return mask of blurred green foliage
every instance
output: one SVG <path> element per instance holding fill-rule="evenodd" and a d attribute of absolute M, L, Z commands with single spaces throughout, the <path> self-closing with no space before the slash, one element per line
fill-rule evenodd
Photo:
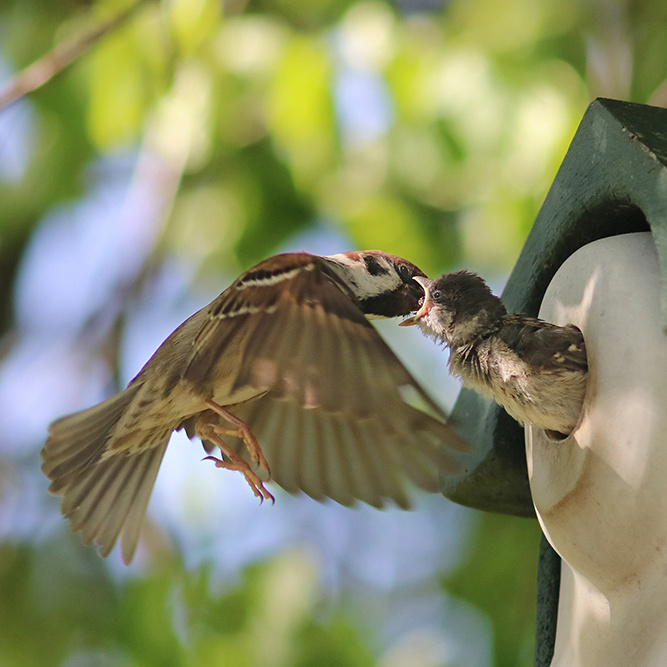
<path fill-rule="evenodd" d="M 95 554 L 66 554 L 72 559 L 65 562 L 63 551 L 51 543 L 51 551 L 5 546 L 0 551 L 0 590 L 4 593 L 0 613 L 3 629 L 0 656 L 4 665 L 211 665 L 287 667 L 326 665 L 333 667 L 371 667 L 374 662 L 358 633 L 342 615 L 334 615 L 325 625 L 317 621 L 318 592 L 314 565 L 304 552 L 296 550 L 283 553 L 268 562 L 246 568 L 243 581 L 219 594 L 209 568 L 204 566 L 193 573 L 184 572 L 183 564 L 175 560 L 155 566 L 149 575 L 120 584 L 114 582 Z M 45 563 L 39 560 L 47 557 L 56 560 L 45 569 L 65 573 L 63 581 L 48 581 L 42 574 Z"/>
<path fill-rule="evenodd" d="M 0 359 L 18 335 L 14 328 L 15 280 L 25 250 L 45 214 L 83 194 L 93 159 L 137 152 L 157 156 L 173 186 L 159 188 L 161 219 L 146 270 L 176 256 L 212 279 L 234 273 L 275 251 L 298 232 L 316 228 L 332 229 L 358 247 L 378 247 L 410 258 L 430 274 L 461 264 L 492 274 L 509 271 L 587 104 L 598 95 L 664 105 L 667 101 L 667 4 L 660 0 L 575 2 L 456 0 L 450 2 L 289 0 L 215 0 L 158 0 L 147 4 L 127 23 L 25 101 L 0 111 L 0 166 L 7 165 L 7 138 L 16 132 L 20 112 L 30 114 L 30 130 L 21 151 L 25 165 L 13 175 L 0 171 Z M 377 664 L 377 653 L 342 608 L 318 615 L 323 593 L 307 558 L 297 550 L 248 568 L 238 584 L 219 592 L 205 567 L 190 571 L 171 555 L 141 576 L 123 579 L 112 574 L 90 549 L 68 553 L 59 542 L 0 543 L 0 663 L 10 665 L 171 665 L 356 666 Z M 495 666 L 531 665 L 538 526 L 533 521 L 484 516 L 458 570 L 442 574 L 443 592 L 464 599 L 487 615 L 492 628 Z M 0 6 L 0 71 L 17 72 L 61 43 L 128 5 L 120 0 L 5 0 Z M 57 581 L 42 573 L 59 571 Z"/>

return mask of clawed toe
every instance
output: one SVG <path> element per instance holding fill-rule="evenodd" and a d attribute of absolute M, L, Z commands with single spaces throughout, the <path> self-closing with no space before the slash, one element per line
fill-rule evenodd
<path fill-rule="evenodd" d="M 217 435 L 232 435 L 243 440 L 245 446 L 250 455 L 251 459 L 270 476 L 270 469 L 268 463 L 256 438 L 246 423 L 221 406 L 211 401 L 207 401 L 209 408 L 228 422 L 232 428 L 219 424 L 209 424 L 209 427 L 214 430 Z"/>
<path fill-rule="evenodd" d="M 207 456 L 202 460 L 211 460 L 215 462 L 216 467 L 225 469 L 238 471 L 242 473 L 255 496 L 259 498 L 261 504 L 266 500 L 271 500 L 272 504 L 275 504 L 275 498 L 264 486 L 262 481 L 252 470 L 246 462 L 241 459 L 231 460 L 227 461 L 213 456 Z"/>
<path fill-rule="evenodd" d="M 265 499 L 275 503 L 275 498 L 264 486 L 262 481 L 245 460 L 232 448 L 225 443 L 221 436 L 230 435 L 242 439 L 252 461 L 270 476 L 270 469 L 257 440 L 245 423 L 224 408 L 209 400 L 208 405 L 212 410 L 227 421 L 232 427 L 210 422 L 210 412 L 200 414 L 195 422 L 195 434 L 219 448 L 223 457 L 207 456 L 204 460 L 213 460 L 217 467 L 241 472 L 256 497 L 260 498 L 261 504 Z"/>

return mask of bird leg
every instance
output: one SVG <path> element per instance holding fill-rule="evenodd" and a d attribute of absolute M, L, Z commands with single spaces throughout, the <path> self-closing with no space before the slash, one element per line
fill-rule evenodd
<path fill-rule="evenodd" d="M 239 454 L 223 441 L 221 435 L 232 435 L 242 439 L 253 461 L 269 473 L 269 467 L 256 439 L 246 424 L 242 421 L 217 404 L 210 401 L 206 401 L 210 408 L 217 414 L 232 424 L 235 428 L 226 427 L 219 424 L 215 424 L 202 420 L 203 413 L 195 424 L 195 434 L 202 439 L 210 442 L 221 450 L 223 457 L 219 459 L 213 456 L 208 456 L 203 460 L 214 460 L 216 467 L 242 472 L 255 496 L 260 498 L 262 502 L 266 499 L 275 502 L 274 496 L 266 490 L 261 479 L 251 468 L 249 464 L 241 458 Z"/>
<path fill-rule="evenodd" d="M 211 442 L 220 449 L 224 458 L 217 458 L 214 456 L 207 456 L 203 460 L 214 460 L 216 467 L 241 472 L 244 476 L 248 484 L 256 497 L 260 498 L 262 503 L 265 499 L 270 500 L 275 504 L 275 499 L 273 495 L 266 490 L 261 479 L 239 455 L 224 442 L 217 432 L 219 427 L 213 424 L 205 424 L 196 428 L 196 434 L 201 438 Z"/>
<path fill-rule="evenodd" d="M 212 410 L 231 424 L 233 428 L 226 428 L 220 425 L 215 426 L 216 432 L 225 435 L 232 435 L 242 439 L 253 461 L 270 475 L 270 469 L 258 442 L 254 435 L 250 430 L 246 423 L 218 404 L 208 400 L 207 404 Z"/>

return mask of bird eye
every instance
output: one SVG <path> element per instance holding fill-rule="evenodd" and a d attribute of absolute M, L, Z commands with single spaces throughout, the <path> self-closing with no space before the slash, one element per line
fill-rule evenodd
<path fill-rule="evenodd" d="M 404 282 L 408 282 L 412 279 L 412 275 L 410 270 L 407 265 L 400 265 L 398 268 L 399 275 Z"/>
<path fill-rule="evenodd" d="M 433 291 L 431 295 L 434 300 L 439 300 L 442 296 L 442 292 L 439 290 Z"/>

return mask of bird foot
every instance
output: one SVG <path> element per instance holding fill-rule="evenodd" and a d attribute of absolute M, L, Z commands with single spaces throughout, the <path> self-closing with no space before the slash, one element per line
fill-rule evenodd
<path fill-rule="evenodd" d="M 210 400 L 206 402 L 210 409 L 223 418 L 231 425 L 231 428 L 223 426 L 219 424 L 210 424 L 218 435 L 232 435 L 242 439 L 249 453 L 252 460 L 270 476 L 270 469 L 267 461 L 256 438 L 246 423 L 218 404 Z"/>
<path fill-rule="evenodd" d="M 275 498 L 264 486 L 260 478 L 252 471 L 247 463 L 241 459 L 233 460 L 229 460 L 219 459 L 213 456 L 207 456 L 202 460 L 210 460 L 214 461 L 217 468 L 239 471 L 243 474 L 248 484 L 256 497 L 260 498 L 260 505 L 266 500 L 271 500 L 272 504 L 275 504 Z"/>
<path fill-rule="evenodd" d="M 241 472 L 255 495 L 263 504 L 263 500 L 270 500 L 275 504 L 275 497 L 266 490 L 261 479 L 244 459 L 222 439 L 221 435 L 232 435 L 242 438 L 253 461 L 262 468 L 270 475 L 269 467 L 256 440 L 245 423 L 238 419 L 216 404 L 209 402 L 210 407 L 216 406 L 215 412 L 231 422 L 235 428 L 229 428 L 209 422 L 204 412 L 200 416 L 200 420 L 195 423 L 195 434 L 205 441 L 212 443 L 221 451 L 223 457 L 207 456 L 204 460 L 214 460 L 216 467 Z"/>

